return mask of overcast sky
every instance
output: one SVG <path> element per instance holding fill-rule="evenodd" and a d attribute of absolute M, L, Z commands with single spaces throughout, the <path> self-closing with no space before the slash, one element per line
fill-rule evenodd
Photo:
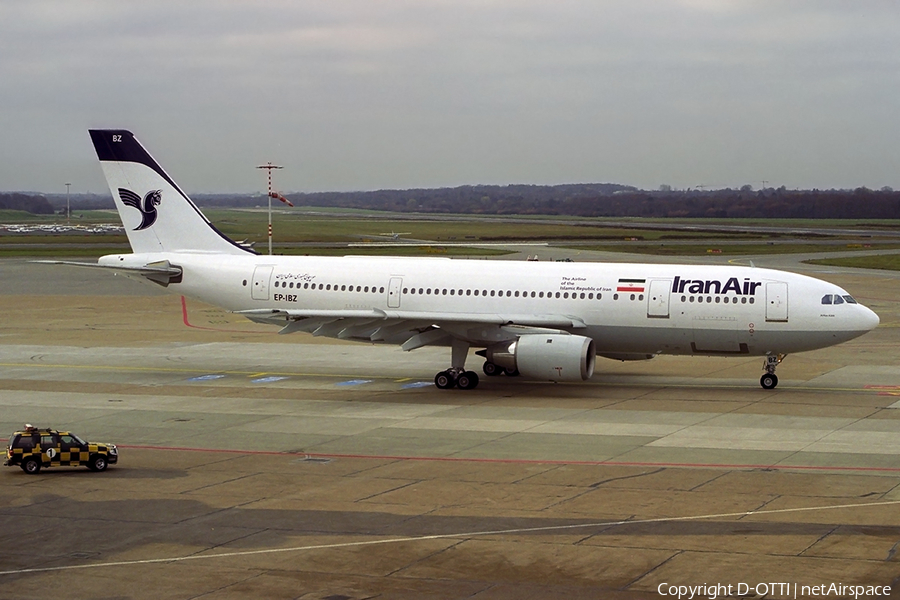
<path fill-rule="evenodd" d="M 67 180 L 75 192 L 107 190 L 87 133 L 90 127 L 129 128 L 187 192 L 262 191 L 266 178 L 254 167 L 269 160 L 286 167 L 275 176 L 281 191 L 363 190 L 472 184 L 613 182 L 653 189 L 659 187 L 767 185 L 795 188 L 900 187 L 900 3 L 895 1 L 559 0 L 320 0 L 248 1 L 198 0 L 0 1 L 0 190 L 64 191 Z"/>

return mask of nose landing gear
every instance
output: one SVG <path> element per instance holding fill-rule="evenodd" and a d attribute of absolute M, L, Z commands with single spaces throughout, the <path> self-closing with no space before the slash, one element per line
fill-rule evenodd
<path fill-rule="evenodd" d="M 763 368 L 766 372 L 760 379 L 760 384 L 764 389 L 769 390 L 774 389 L 778 383 L 778 379 L 775 373 L 776 368 L 783 360 L 786 356 L 786 354 L 767 354 L 764 363 Z"/>

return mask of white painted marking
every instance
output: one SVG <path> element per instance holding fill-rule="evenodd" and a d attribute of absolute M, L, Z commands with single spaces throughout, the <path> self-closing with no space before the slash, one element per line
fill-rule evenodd
<path fill-rule="evenodd" d="M 259 555 L 327 549 L 371 546 L 443 539 L 483 536 L 570 530 L 598 527 L 606 528 L 615 526 L 669 522 L 681 522 L 701 520 L 831 510 L 850 508 L 865 508 L 881 506 L 900 505 L 900 500 L 878 502 L 789 508 L 783 509 L 748 511 L 677 517 L 665 517 L 649 519 L 612 521 L 578 524 L 467 532 L 404 537 L 373 540 L 267 549 L 211 554 L 194 554 L 186 556 L 126 561 L 104 562 L 90 564 L 35 568 L 0 571 L 0 576 L 42 572 L 53 572 L 69 570 L 180 562 L 192 560 L 241 557 Z"/>

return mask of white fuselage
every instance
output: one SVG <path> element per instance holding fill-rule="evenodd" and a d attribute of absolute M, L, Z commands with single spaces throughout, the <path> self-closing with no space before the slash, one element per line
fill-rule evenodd
<path fill-rule="evenodd" d="M 167 260 L 184 271 L 180 282 L 169 285 L 168 290 L 234 311 L 270 309 L 318 311 L 376 312 L 383 319 L 413 319 L 421 322 L 458 321 L 473 346 L 488 346 L 498 340 L 497 325 L 480 325 L 478 315 L 491 315 L 501 322 L 529 325 L 527 316 L 561 315 L 572 321 L 556 328 L 594 339 L 599 354 L 623 359 L 655 354 L 745 355 L 785 354 L 830 346 L 859 336 L 877 326 L 878 318 L 870 309 L 854 302 L 847 292 L 833 284 L 802 275 L 753 267 L 600 263 L 527 262 L 417 258 L 242 256 L 174 252 L 105 256 L 100 265 L 129 267 Z M 822 298 L 840 296 L 841 303 L 824 304 Z"/>

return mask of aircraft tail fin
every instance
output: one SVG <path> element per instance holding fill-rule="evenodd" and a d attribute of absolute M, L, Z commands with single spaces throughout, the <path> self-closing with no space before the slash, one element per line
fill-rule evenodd
<path fill-rule="evenodd" d="M 215 228 L 190 199 L 165 172 L 128 130 L 89 130 L 90 135 L 131 246 L 134 253 L 171 252 L 204 252 L 224 254 L 256 253 L 238 245 Z"/>

